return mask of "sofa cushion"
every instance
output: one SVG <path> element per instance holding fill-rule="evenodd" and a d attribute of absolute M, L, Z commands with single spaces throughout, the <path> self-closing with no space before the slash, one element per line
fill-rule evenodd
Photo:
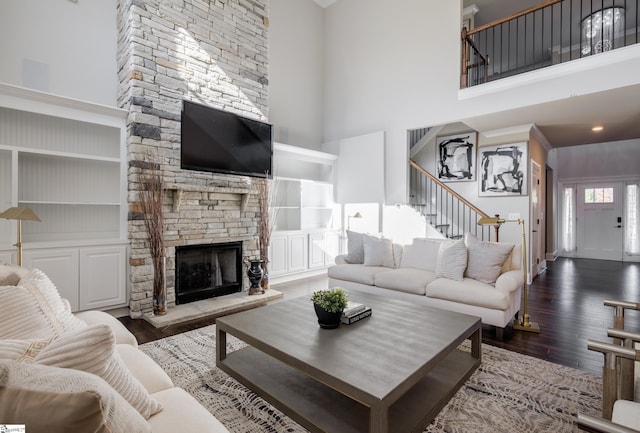
<path fill-rule="evenodd" d="M 173 382 L 164 370 L 146 354 L 140 350 L 128 344 L 117 344 L 116 346 L 118 353 L 129 371 L 144 387 L 150 394 L 174 387 Z"/>
<path fill-rule="evenodd" d="M 161 410 L 162 406 L 150 397 L 148 392 L 129 371 L 116 350 L 114 334 L 107 325 L 92 325 L 80 330 L 71 331 L 60 336 L 46 340 L 0 340 L 0 351 L 5 361 L 9 357 L 13 357 L 14 361 L 20 363 L 30 363 L 78 370 L 94 374 L 102 378 L 121 395 L 146 418 Z M 18 344 L 22 344 L 22 351 L 15 349 Z"/>
<path fill-rule="evenodd" d="M 410 268 L 419 269 L 432 272 L 435 272 L 436 268 L 438 254 L 442 240 L 434 239 L 427 239 L 417 238 L 413 240 L 412 244 L 405 245 L 402 252 L 402 257 L 400 267 L 403 268 Z"/>
<path fill-rule="evenodd" d="M 426 296 L 469 305 L 494 309 L 505 310 L 510 306 L 510 296 L 490 285 L 470 278 L 466 278 L 462 281 L 456 281 L 444 278 L 437 278 L 426 286 Z"/>
<path fill-rule="evenodd" d="M 0 419 L 3 424 L 25 424 L 27 433 L 51 433 L 84 432 L 109 433 L 151 432 L 151 426 L 125 399 L 111 388 L 105 381 L 94 375 L 76 370 L 38 365 L 7 363 L 0 363 Z"/>
<path fill-rule="evenodd" d="M 328 277 L 343 280 L 369 285 L 374 285 L 375 277 L 378 274 L 385 272 L 390 272 L 389 268 L 369 266 L 365 266 L 364 264 L 343 264 L 339 265 L 334 265 L 328 269 Z"/>
<path fill-rule="evenodd" d="M 74 314 L 76 317 L 89 325 L 96 324 L 104 324 L 109 326 L 115 334 L 116 344 L 128 344 L 137 347 L 138 343 L 135 337 L 126 327 L 122 322 L 112 315 L 103 311 L 93 310 L 86 311 L 80 312 Z"/>
<path fill-rule="evenodd" d="M 624 426 L 635 431 L 640 430 L 640 418 L 638 415 L 640 412 L 640 403 L 634 401 L 624 400 L 617 400 L 614 404 L 612 416 L 612 421 L 617 424 Z"/>
<path fill-rule="evenodd" d="M 78 319 L 68 311 L 57 289 L 50 279 L 41 271 L 33 269 L 20 280 L 17 286 L 0 286 L 0 334 L 0 338 L 46 338 L 60 335 L 65 332 L 85 328 L 87 324 Z"/>
<path fill-rule="evenodd" d="M 364 233 L 363 238 L 364 260 L 363 264 L 367 266 L 380 266 L 394 268 L 395 266 L 393 248 L 393 244 L 391 240 L 386 238 L 380 238 L 365 234 Z"/>
<path fill-rule="evenodd" d="M 347 230 L 347 254 L 344 258 L 347 263 L 356 264 L 362 264 L 364 261 L 363 235 L 364 234 Z"/>
<path fill-rule="evenodd" d="M 227 429 L 191 395 L 181 388 L 175 387 L 155 393 L 153 397 L 162 403 L 166 409 L 149 419 L 150 424 L 154 433 L 173 433 L 177 432 L 188 433 L 228 433 Z"/>
<path fill-rule="evenodd" d="M 383 288 L 420 295 L 425 295 L 426 285 L 435 279 L 435 275 L 433 272 L 410 268 L 391 269 L 387 272 L 380 273 L 375 275 L 375 286 Z"/>
<path fill-rule="evenodd" d="M 0 286 L 14 286 L 18 284 L 19 280 L 25 276 L 29 273 L 29 269 L 17 265 L 6 263 L 2 263 L 0 266 Z"/>
<path fill-rule="evenodd" d="M 447 278 L 462 282 L 467 264 L 467 249 L 463 239 L 458 240 L 450 243 L 442 243 L 438 253 L 436 270 L 435 274 L 437 278 Z"/>
<path fill-rule="evenodd" d="M 465 242 L 467 246 L 468 256 L 467 266 L 464 276 L 488 284 L 494 284 L 496 280 L 502 271 L 505 262 L 513 250 L 514 244 L 490 242 L 482 241 L 470 233 L 465 234 Z"/>

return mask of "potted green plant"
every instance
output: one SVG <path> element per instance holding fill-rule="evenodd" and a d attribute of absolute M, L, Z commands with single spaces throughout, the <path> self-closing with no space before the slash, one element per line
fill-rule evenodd
<path fill-rule="evenodd" d="M 340 325 L 342 313 L 348 304 L 348 299 L 346 294 L 342 288 L 338 287 L 336 287 L 326 290 L 319 290 L 312 293 L 311 300 L 314 304 L 314 308 L 317 316 L 319 325 L 323 328 L 331 329 L 336 328 Z"/>

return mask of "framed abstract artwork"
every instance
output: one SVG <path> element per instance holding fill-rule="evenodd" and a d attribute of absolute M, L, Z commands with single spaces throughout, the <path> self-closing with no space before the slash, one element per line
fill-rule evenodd
<path fill-rule="evenodd" d="M 508 144 L 495 146 L 483 147 L 478 150 L 479 155 L 478 159 L 479 175 L 479 196 L 527 196 L 527 142 Z"/>
<path fill-rule="evenodd" d="M 436 142 L 436 153 L 437 173 L 438 179 L 444 182 L 459 181 L 474 181 L 476 177 L 475 160 L 476 162 L 476 154 L 477 132 L 466 133 L 448 136 L 437 137 Z"/>

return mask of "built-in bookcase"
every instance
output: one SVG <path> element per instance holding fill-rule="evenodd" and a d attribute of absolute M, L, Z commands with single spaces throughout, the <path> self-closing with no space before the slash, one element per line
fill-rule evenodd
<path fill-rule="evenodd" d="M 276 143 L 274 147 L 274 171 L 273 188 L 275 211 L 275 224 L 271 239 L 269 272 L 276 282 L 322 272 L 328 266 L 332 264 L 334 256 L 339 253 L 340 206 L 334 202 L 334 192 L 335 166 L 337 155 Z"/>
<path fill-rule="evenodd" d="M 14 185 L 13 190 L 6 186 L 2 191 L 2 201 L 6 208 L 12 205 L 31 207 L 41 219 L 41 223 L 23 224 L 23 242 L 62 241 L 88 239 L 117 239 L 121 237 L 121 185 L 120 128 L 94 124 L 3 107 L 0 111 L 0 145 L 2 149 L 2 164 L 8 166 L 7 185 Z"/>
<path fill-rule="evenodd" d="M 0 84 L 0 212 L 12 206 L 28 207 L 34 210 L 42 222 L 27 221 L 22 224 L 23 266 L 40 268 L 52 278 L 62 295 L 70 301 L 73 311 L 126 304 L 127 205 L 126 207 L 126 111 Z M 15 262 L 15 246 L 17 235 L 16 222 L 0 219 L 0 260 Z"/>
<path fill-rule="evenodd" d="M 277 143 L 274 149 L 274 172 L 273 191 L 275 195 L 275 204 L 278 210 L 274 230 L 278 231 L 339 228 L 339 220 L 334 220 L 336 211 L 340 209 L 334 202 L 335 155 Z"/>

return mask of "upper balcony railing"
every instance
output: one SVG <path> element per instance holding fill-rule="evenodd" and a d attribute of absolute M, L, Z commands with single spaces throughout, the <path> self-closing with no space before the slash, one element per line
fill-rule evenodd
<path fill-rule="evenodd" d="M 470 87 L 490 81 L 600 53 L 639 42 L 639 0 L 548 0 L 540 4 L 515 14 L 472 29 L 462 28 L 462 53 L 461 88 Z"/>

